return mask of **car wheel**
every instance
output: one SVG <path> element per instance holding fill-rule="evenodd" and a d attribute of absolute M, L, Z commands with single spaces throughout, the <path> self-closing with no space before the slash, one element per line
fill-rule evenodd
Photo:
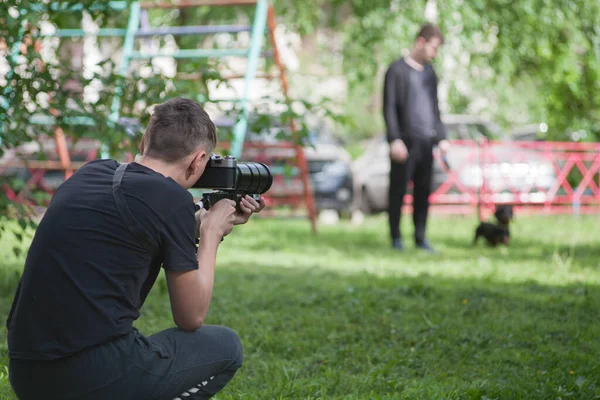
<path fill-rule="evenodd" d="M 340 220 L 350 220 L 352 216 L 352 211 L 348 209 L 343 209 L 345 210 L 339 210 L 338 213 Z"/>
<path fill-rule="evenodd" d="M 337 225 L 340 221 L 340 215 L 338 211 L 333 209 L 324 209 L 318 212 L 318 219 L 321 224 L 328 225 Z"/>
<path fill-rule="evenodd" d="M 447 178 L 448 180 L 448 175 L 445 173 L 440 171 L 433 174 L 433 175 L 431 183 L 431 193 L 435 193 L 446 180 Z"/>
<path fill-rule="evenodd" d="M 366 187 L 362 187 L 360 195 L 360 201 L 359 205 L 360 211 L 364 213 L 365 214 L 369 214 L 372 212 L 373 208 L 370 203 L 368 196 L 368 193 Z"/>

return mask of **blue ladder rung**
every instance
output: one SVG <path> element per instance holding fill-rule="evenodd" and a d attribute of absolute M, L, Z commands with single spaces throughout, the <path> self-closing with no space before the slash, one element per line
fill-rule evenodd
<path fill-rule="evenodd" d="M 80 125 L 95 126 L 95 122 L 93 118 L 82 116 L 74 116 L 72 117 L 64 117 L 63 120 L 66 125 Z M 56 124 L 56 117 L 52 116 L 40 114 L 35 114 L 30 117 L 29 121 L 31 124 L 42 125 L 52 125 Z"/>
<path fill-rule="evenodd" d="M 126 30 L 117 28 L 102 28 L 92 32 L 88 32 L 81 29 L 59 29 L 54 32 L 45 33 L 41 33 L 35 37 L 84 37 L 88 36 L 111 37 L 122 37 L 126 35 Z"/>
<path fill-rule="evenodd" d="M 198 95 L 197 98 L 200 103 L 241 103 L 243 100 L 239 98 L 232 98 L 228 99 L 224 98 L 216 99 L 208 99 L 206 98 L 202 95 Z"/>
<path fill-rule="evenodd" d="M 150 28 L 140 29 L 136 34 L 136 36 L 140 36 L 169 35 L 167 34 L 176 35 L 208 34 L 225 33 L 234 33 L 249 32 L 252 30 L 252 26 L 237 25 L 218 25 L 214 26 L 182 26 L 168 27 Z"/>
<path fill-rule="evenodd" d="M 296 167 L 292 167 L 274 166 L 270 166 L 269 169 L 273 176 L 274 175 L 285 175 L 289 174 L 290 177 L 296 177 L 300 175 L 300 169 Z"/>
<path fill-rule="evenodd" d="M 144 53 L 137 51 L 131 53 L 130 58 L 135 59 L 147 59 L 157 57 L 188 58 L 216 57 L 235 56 L 247 56 L 249 49 L 183 49 L 173 52 L 152 52 Z"/>
<path fill-rule="evenodd" d="M 35 12 L 41 12 L 45 11 L 49 6 L 52 11 L 63 12 L 80 11 L 85 7 L 81 4 L 72 4 L 66 3 L 56 2 L 49 4 L 44 4 L 41 2 L 36 4 L 31 4 L 27 7 L 31 10 Z M 85 8 L 90 11 L 104 10 L 107 8 L 120 11 L 126 10 L 129 5 L 127 1 L 109 1 L 107 5 L 107 2 L 94 3 Z"/>
<path fill-rule="evenodd" d="M 248 6 L 257 4 L 257 0 L 188 0 L 184 1 L 155 2 L 145 1 L 140 4 L 142 9 L 149 9 L 162 8 L 166 9 L 171 8 L 197 7 L 208 6 L 218 7 L 219 6 Z"/>

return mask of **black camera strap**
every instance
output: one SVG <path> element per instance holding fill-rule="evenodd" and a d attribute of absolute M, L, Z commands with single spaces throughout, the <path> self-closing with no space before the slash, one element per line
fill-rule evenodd
<path fill-rule="evenodd" d="M 125 197 L 121 188 L 121 184 L 124 173 L 128 165 L 127 162 L 119 165 L 114 174 L 113 179 L 112 192 L 118 210 L 125 223 L 130 231 L 148 251 L 151 254 L 155 252 L 155 248 L 151 239 L 132 214 L 127 206 Z"/>

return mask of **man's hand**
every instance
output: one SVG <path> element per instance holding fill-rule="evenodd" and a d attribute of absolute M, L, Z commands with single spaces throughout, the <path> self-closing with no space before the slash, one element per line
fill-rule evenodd
<path fill-rule="evenodd" d="M 258 202 L 250 196 L 246 196 L 241 199 L 240 203 L 240 207 L 241 211 L 237 211 L 235 215 L 235 220 L 234 225 L 238 225 L 245 224 L 253 213 L 257 213 L 261 211 L 265 206 L 265 202 L 262 196 Z"/>
<path fill-rule="evenodd" d="M 408 151 L 406 146 L 401 139 L 397 139 L 392 141 L 390 145 L 390 156 L 392 160 L 400 163 L 404 163 L 408 156 Z"/>
<path fill-rule="evenodd" d="M 440 157 L 444 167 L 445 167 L 446 172 L 451 170 L 447 157 L 447 153 L 450 146 L 450 144 L 446 139 L 442 140 L 438 143 L 438 147 L 440 151 Z"/>
<path fill-rule="evenodd" d="M 449 144 L 448 140 L 444 139 L 445 140 L 441 140 L 438 144 L 438 146 L 442 155 L 446 155 L 450 147 L 450 142 Z"/>
<path fill-rule="evenodd" d="M 197 223 L 201 218 L 200 231 L 200 236 L 205 234 L 216 235 L 219 239 L 227 235 L 231 232 L 236 221 L 236 205 L 235 201 L 228 199 L 222 199 L 217 202 L 207 211 L 203 213 L 200 210 L 196 215 L 196 219 Z"/>

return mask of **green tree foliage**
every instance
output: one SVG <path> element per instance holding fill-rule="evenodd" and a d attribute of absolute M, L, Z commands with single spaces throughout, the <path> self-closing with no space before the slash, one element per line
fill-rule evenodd
<path fill-rule="evenodd" d="M 209 99 L 204 103 L 212 103 L 208 83 L 226 84 L 219 72 L 219 64 L 215 59 L 177 64 L 177 73 L 197 73 L 190 79 L 179 79 L 179 75 L 167 76 L 151 61 L 136 61 L 125 76 L 118 74 L 123 37 L 107 38 L 97 37 L 98 46 L 109 46 L 108 56 L 98 61 L 93 67 L 84 70 L 82 52 L 85 39 L 76 37 L 44 39 L 43 32 L 49 25 L 59 29 L 81 29 L 87 23 L 93 22 L 100 28 L 127 28 L 128 9 L 112 9 L 109 2 L 94 0 L 43 2 L 23 0 L 0 1 L 0 61 L 8 72 L 0 78 L 0 157 L 10 155 L 27 143 L 42 143 L 41 139 L 45 137 L 52 139 L 57 131 L 62 131 L 73 145 L 84 138 L 94 140 L 115 158 L 120 158 L 127 152 L 135 154 L 141 136 L 151 114 L 151 106 L 176 96 Z M 35 226 L 33 218 L 36 205 L 48 203 L 48 194 L 36 187 L 31 187 L 5 169 L 0 177 L 0 185 L 26 196 L 28 203 L 14 202 L 2 193 L 0 200 L 1 233 L 14 227 L 19 238 L 28 226 Z M 209 24 L 215 21 L 243 17 L 221 11 L 209 12 L 202 7 L 197 15 L 190 15 L 177 10 L 154 10 L 150 15 L 152 25 Z M 320 111 L 319 105 L 296 102 L 282 97 L 272 100 L 282 109 L 281 120 L 286 124 L 304 110 Z M 187 37 L 177 41 L 182 48 L 217 46 L 214 42 Z M 28 160 L 53 158 L 57 160 L 56 150 L 48 151 L 41 150 L 37 154 L 28 156 Z M 308 126 L 300 120 L 298 135 L 287 139 L 300 141 L 307 132 Z M 117 95 L 120 101 L 119 120 L 111 119 L 113 104 Z M 239 116 L 239 104 L 223 111 L 235 119 Z M 5 224 L 6 219 L 18 219 L 19 224 Z M 227 142 L 231 137 L 221 135 L 220 139 Z M 128 125 L 124 119 L 137 122 Z M 16 171 L 27 172 L 22 168 Z"/>
<path fill-rule="evenodd" d="M 596 1 L 574 0 L 559 1 L 537 0 L 510 1 L 506 0 L 437 0 L 437 22 L 446 34 L 447 43 L 436 63 L 442 79 L 449 87 L 450 111 L 465 111 L 476 98 L 488 99 L 488 105 L 476 111 L 510 125 L 526 122 L 546 121 L 551 128 L 554 139 L 565 140 L 567 130 L 587 130 L 589 139 L 600 140 L 600 29 L 600 3 Z M 363 87 L 377 96 L 381 86 L 381 71 L 394 59 L 401 56 L 401 50 L 410 47 L 419 26 L 424 20 L 427 1 L 369 0 L 306 0 L 301 2 L 277 1 L 278 14 L 301 32 L 312 33 L 319 29 L 330 28 L 344 37 L 342 70 L 352 87 Z M 445 63 L 450 57 L 454 66 L 448 68 Z"/>
<path fill-rule="evenodd" d="M 437 21 L 446 34 L 446 43 L 436 64 L 443 84 L 447 86 L 451 112 L 475 112 L 487 115 L 508 125 L 537 121 L 547 121 L 554 139 L 566 139 L 567 130 L 586 130 L 588 139 L 600 139 L 600 3 L 596 1 L 568 0 L 557 2 L 546 0 L 437 0 Z M 85 17 L 103 27 L 125 28 L 128 12 L 107 8 L 108 2 L 96 0 L 60 1 L 61 7 L 82 6 L 79 11 L 63 12 L 51 8 L 48 2 L 21 0 L 0 0 L 0 58 L 4 72 L 0 79 L 0 118 L 1 134 L 0 155 L 44 135 L 51 137 L 59 126 L 69 138 L 93 137 L 115 154 L 134 149 L 150 114 L 150 106 L 173 95 L 211 98 L 208 82 L 227 84 L 220 76 L 219 65 L 210 59 L 177 64 L 177 73 L 197 75 L 192 81 L 164 75 L 150 62 L 139 62 L 126 77 L 119 76 L 116 69 L 122 38 L 98 38 L 115 48 L 115 56 L 99 62 L 95 70 L 83 72 L 80 57 L 83 39 L 50 41 L 51 54 L 36 47 L 36 37 L 43 23 L 62 28 L 80 28 Z M 349 84 L 347 113 L 361 129 L 378 129 L 382 126 L 379 106 L 383 71 L 410 46 L 431 2 L 424 0 L 278 0 L 273 2 L 280 22 L 303 35 L 322 32 L 344 38 L 338 54 L 330 59 L 343 73 Z M 192 10 L 153 10 L 150 14 L 152 26 L 185 24 L 252 23 L 252 8 L 201 8 Z M 109 119 L 114 96 L 121 92 L 121 115 L 139 120 L 139 128 L 133 131 Z M 182 37 L 176 43 L 182 48 L 217 46 L 214 41 Z M 0 214 L 23 215 L 4 195 L 0 201 Z M 34 117 L 56 117 L 55 125 L 30 123 Z M 281 116 L 288 119 L 295 109 L 289 99 L 279 99 L 289 107 Z M 19 191 L 19 184 L 4 177 L 2 184 Z M 86 98 L 86 91 L 100 86 L 96 97 Z M 92 124 L 72 124 L 80 117 L 86 117 Z M 303 109 L 316 109 L 306 102 L 299 102 Z M 35 203 L 41 200 L 32 192 Z"/>
<path fill-rule="evenodd" d="M 41 29 L 44 24 L 58 26 L 62 28 L 80 28 L 84 11 L 63 12 L 76 4 L 83 5 L 82 9 L 94 20 L 110 20 L 113 15 L 104 2 L 85 1 L 60 3 L 63 11 L 52 9 L 48 3 L 23 1 L 2 1 L 0 5 L 0 55 L 7 72 L 1 79 L 0 94 L 0 154 L 18 162 L 21 146 L 28 143 L 35 143 L 43 137 L 53 138 L 56 131 L 61 131 L 73 142 L 84 137 L 93 137 L 113 151 L 127 145 L 124 126 L 109 122 L 110 106 L 115 93 L 120 89 L 124 94 L 123 110 L 131 109 L 133 103 L 127 101 L 138 88 L 133 79 L 122 78 L 113 72 L 109 60 L 100 64 L 101 69 L 86 77 L 79 68 L 75 68 L 71 58 L 81 44 L 81 39 L 64 40 L 54 49 L 40 38 Z M 13 166 L 0 175 L 0 184 L 23 196 L 21 201 L 14 202 L 2 193 L 0 201 L 1 234 L 10 229 L 20 238 L 26 227 L 34 227 L 35 206 L 46 203 L 48 199 L 47 193 L 36 186 L 31 186 L 22 180 L 30 177 L 26 169 Z M 30 154 L 27 158 L 41 160 L 58 159 L 57 151 L 46 151 L 42 148 L 35 154 Z M 83 89 L 97 84 L 103 87 L 95 100 L 84 100 Z M 156 82 L 152 82 L 142 94 L 150 100 L 157 91 Z M 4 223 L 10 219 L 18 219 L 18 224 Z"/>
<path fill-rule="evenodd" d="M 535 97 L 542 107 L 538 119 L 547 121 L 549 126 L 553 127 L 555 139 L 565 139 L 564 134 L 569 129 L 586 130 L 590 139 L 600 139 L 600 63 L 600 3 L 596 1 L 568 0 L 559 2 L 544 0 L 524 0 L 517 2 L 496 0 L 492 1 L 477 0 L 469 1 L 446 0 L 439 3 L 442 26 L 450 28 L 456 21 L 457 12 L 462 23 L 461 40 L 472 55 L 470 68 L 489 66 L 494 73 L 487 81 L 500 82 L 515 87 L 531 81 L 535 82 Z M 478 40 L 485 41 L 493 45 L 483 51 L 477 51 Z"/>

